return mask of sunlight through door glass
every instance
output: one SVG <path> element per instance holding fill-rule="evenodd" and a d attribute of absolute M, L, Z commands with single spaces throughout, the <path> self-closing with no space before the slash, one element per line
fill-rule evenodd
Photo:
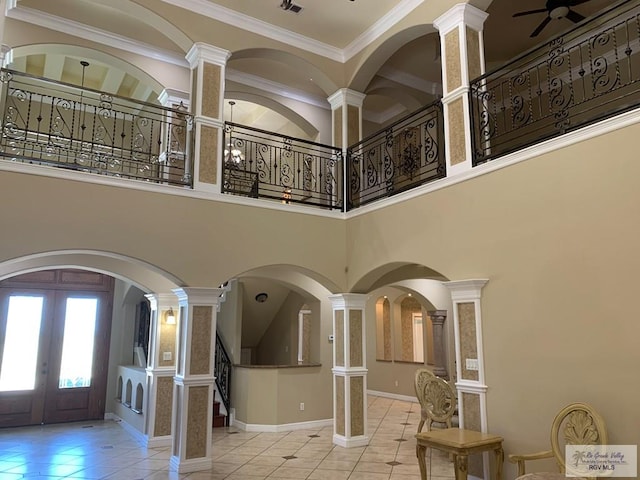
<path fill-rule="evenodd" d="M 2 360 L 2 367 L 0 371 L 0 391 L 34 390 L 35 385 L 38 351 L 43 303 L 43 297 L 29 296 L 11 296 L 9 300 L 6 332 Z"/>
<path fill-rule="evenodd" d="M 59 382 L 59 388 L 74 388 L 89 387 L 91 383 L 91 377 L 93 356 L 94 336 L 95 331 L 98 299 L 94 298 L 67 298 L 62 355 Z"/>

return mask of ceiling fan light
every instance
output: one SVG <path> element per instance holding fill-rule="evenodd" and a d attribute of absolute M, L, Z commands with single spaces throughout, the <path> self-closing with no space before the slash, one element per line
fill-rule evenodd
<path fill-rule="evenodd" d="M 565 6 L 560 6 L 553 9 L 548 13 L 551 18 L 556 20 L 559 19 L 566 17 L 570 10 L 569 7 Z"/>

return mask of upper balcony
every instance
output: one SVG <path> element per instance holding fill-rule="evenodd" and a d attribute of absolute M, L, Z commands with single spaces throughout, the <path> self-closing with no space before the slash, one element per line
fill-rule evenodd
<path fill-rule="evenodd" d="M 468 96 L 473 169 L 494 160 L 639 107 L 640 93 L 637 86 L 640 75 L 640 5 L 636 2 L 621 2 L 469 83 Z M 173 109 L 80 86 L 4 69 L 2 75 L 0 157 L 8 161 L 48 166 L 161 185 L 193 188 L 194 159 L 193 155 L 192 114 L 183 108 Z M 220 153 L 222 178 L 220 189 L 223 194 L 262 199 L 283 204 L 297 204 L 337 211 L 350 211 L 447 177 L 445 122 L 442 101 L 437 101 L 389 124 L 363 140 L 344 149 L 227 121 Z"/>

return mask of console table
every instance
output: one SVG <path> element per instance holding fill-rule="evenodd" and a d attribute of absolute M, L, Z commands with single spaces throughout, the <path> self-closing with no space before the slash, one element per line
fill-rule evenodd
<path fill-rule="evenodd" d="M 415 435 L 417 442 L 416 452 L 420 469 L 421 479 L 427 480 L 426 455 L 427 448 L 433 448 L 453 454 L 454 458 L 456 480 L 467 480 L 468 455 L 486 451 L 493 451 L 496 458 L 496 480 L 501 480 L 504 457 L 502 445 L 503 437 L 475 431 L 455 428 L 448 428 L 422 432 Z"/>

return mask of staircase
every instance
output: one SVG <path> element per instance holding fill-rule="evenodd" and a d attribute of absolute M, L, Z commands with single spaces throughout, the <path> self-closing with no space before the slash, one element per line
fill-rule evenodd
<path fill-rule="evenodd" d="M 221 403 L 215 399 L 215 394 L 214 392 L 213 414 L 213 418 L 212 427 L 215 428 L 221 427 L 225 427 L 227 422 L 226 415 L 220 413 L 220 407 Z"/>
<path fill-rule="evenodd" d="M 216 386 L 225 409 L 228 415 L 231 406 L 230 397 L 230 391 L 232 364 L 229 356 L 222 342 L 220 335 L 216 332 L 215 364 L 216 382 Z M 220 402 L 216 400 L 215 395 L 214 397 L 213 427 L 221 427 L 229 425 L 229 420 L 227 416 L 220 413 Z"/>

